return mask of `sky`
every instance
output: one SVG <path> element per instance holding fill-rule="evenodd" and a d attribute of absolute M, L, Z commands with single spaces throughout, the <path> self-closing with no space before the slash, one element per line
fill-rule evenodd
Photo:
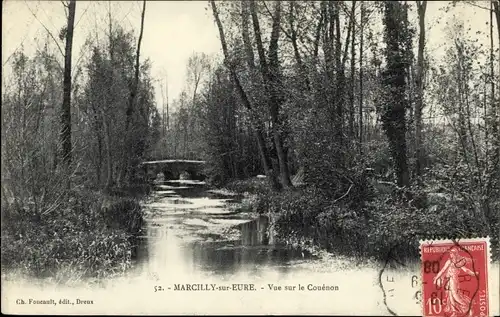
<path fill-rule="evenodd" d="M 177 97 L 186 86 L 186 66 L 188 57 L 194 52 L 203 52 L 211 55 L 220 54 L 220 43 L 216 26 L 208 6 L 208 1 L 147 1 L 143 41 L 141 49 L 141 60 L 148 57 L 152 62 L 152 74 L 154 78 L 163 80 L 163 88 L 168 75 L 169 100 Z M 4 0 L 2 10 L 2 65 L 6 65 L 6 60 L 23 45 L 26 52 L 33 52 L 38 45 L 34 38 L 39 38 L 41 44 L 47 35 L 46 27 L 57 38 L 61 27 L 65 25 L 65 9 L 60 1 L 10 0 Z M 90 32 L 97 30 L 106 30 L 108 22 L 107 16 L 110 9 L 114 18 L 121 22 L 138 36 L 140 28 L 140 17 L 143 1 L 77 1 L 73 55 L 77 62 L 82 51 L 81 47 Z M 488 12 L 470 5 L 466 6 L 462 5 L 447 13 L 440 10 L 449 2 L 445 1 L 430 1 L 427 8 L 426 25 L 428 40 L 427 48 L 434 57 L 444 55 L 443 45 L 445 37 L 443 29 L 447 20 L 454 15 L 463 20 L 472 28 L 471 33 L 480 30 L 488 33 L 488 26 L 484 23 L 489 20 Z M 161 105 L 161 94 L 158 81 L 156 92 L 158 104 Z M 480 1 L 476 4 L 488 7 L 488 2 Z M 489 43 L 486 35 L 481 35 L 480 40 Z M 59 40 L 59 45 L 64 48 L 63 43 Z"/>
<path fill-rule="evenodd" d="M 163 80 L 163 87 L 168 75 L 169 100 L 177 97 L 186 85 L 185 73 L 188 57 L 194 52 L 204 52 L 208 54 L 217 54 L 220 49 L 220 43 L 218 39 L 218 32 L 209 11 L 206 11 L 208 1 L 147 1 L 143 39 L 141 46 L 141 61 L 148 57 L 152 62 L 152 74 L 154 78 Z M 39 37 L 43 42 L 47 33 L 42 24 L 57 38 L 61 28 L 65 23 L 65 12 L 61 1 L 39 1 L 5 0 L 3 8 L 2 53 L 2 64 L 23 44 L 26 51 L 34 51 L 37 46 L 33 38 Z M 89 32 L 97 28 L 104 31 L 108 26 L 107 13 L 110 5 L 113 18 L 120 21 L 138 37 L 140 28 L 140 16 L 142 8 L 142 1 L 77 1 L 76 7 L 75 28 L 73 48 L 74 64 L 81 53 L 81 48 Z M 158 85 L 156 91 L 158 101 L 161 102 L 161 93 Z M 31 12 L 37 15 L 36 20 Z M 61 48 L 65 46 L 60 42 Z"/>

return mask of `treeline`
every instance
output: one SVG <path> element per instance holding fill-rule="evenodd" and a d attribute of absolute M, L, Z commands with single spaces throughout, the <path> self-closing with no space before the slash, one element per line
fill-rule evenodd
<path fill-rule="evenodd" d="M 159 141 L 151 154 L 151 159 L 181 158 L 188 159 L 198 159 L 202 156 L 203 146 L 201 127 L 202 109 L 202 101 L 200 98 L 200 93 L 204 85 L 211 70 L 211 59 L 206 53 L 193 53 L 188 59 L 186 68 L 187 80 L 187 87 L 181 93 L 179 97 L 170 104 L 168 92 L 168 82 L 167 78 L 160 78 L 160 88 L 162 104 L 158 106 L 161 116 L 161 133 Z"/>
<path fill-rule="evenodd" d="M 146 5 L 142 9 L 142 21 L 138 39 L 113 18 L 109 11 L 105 37 L 93 34 L 88 37 L 78 58 L 72 58 L 73 37 L 82 36 L 80 30 L 74 28 L 74 18 L 77 2 L 63 3 L 69 13 L 67 24 L 62 28 L 58 38 L 50 33 L 34 54 L 28 55 L 21 46 L 10 58 L 11 73 L 4 81 L 2 96 L 2 267 L 26 273 L 66 280 L 88 277 L 100 277 L 126 270 L 131 264 L 135 241 L 132 237 L 141 230 L 142 212 L 137 199 L 131 194 L 145 194 L 149 189 L 140 182 L 141 175 L 137 173 L 137 165 L 152 150 L 160 135 L 161 118 L 156 106 L 150 62 L 141 58 L 140 49 Z"/>
<path fill-rule="evenodd" d="M 498 1 L 483 2 L 478 10 L 490 11 L 489 32 L 471 33 L 461 16 L 452 15 L 453 7 L 474 8 L 477 3 L 465 2 L 448 4 L 443 15 L 449 22 L 445 28 L 445 55 L 443 59 L 435 59 L 426 48 L 428 23 L 426 19 L 427 2 L 305 1 L 250 1 L 218 2 L 210 1 L 209 6 L 219 33 L 223 58 L 223 64 L 212 63 L 204 86 L 192 107 L 197 109 L 190 119 L 200 123 L 197 134 L 204 147 L 198 154 L 209 161 L 211 180 L 220 185 L 264 173 L 271 191 L 262 190 L 258 204 L 262 211 L 274 210 L 281 215 L 284 235 L 310 239 L 331 248 L 338 239 L 358 242 L 350 250 L 364 250 L 370 235 L 375 242 L 380 242 L 384 253 L 394 245 L 413 241 L 400 252 L 415 255 L 415 235 L 422 237 L 451 235 L 460 236 L 492 235 L 497 240 L 500 171 L 499 162 L 499 52 L 497 40 L 500 32 Z M 411 22 L 410 16 L 416 17 L 416 23 Z"/>

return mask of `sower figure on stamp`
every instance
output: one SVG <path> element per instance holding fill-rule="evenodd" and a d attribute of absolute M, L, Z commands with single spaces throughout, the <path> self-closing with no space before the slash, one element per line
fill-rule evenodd
<path fill-rule="evenodd" d="M 461 272 L 471 276 L 478 276 L 478 272 L 474 272 L 466 267 L 466 263 L 471 262 L 471 260 L 459 255 L 458 248 L 454 246 L 448 251 L 449 257 L 445 264 L 433 280 L 433 283 L 439 288 L 443 287 L 445 292 L 444 311 L 449 314 L 450 317 L 467 316 L 473 316 L 471 299 L 467 293 L 459 288 L 461 279 L 465 276 Z"/>

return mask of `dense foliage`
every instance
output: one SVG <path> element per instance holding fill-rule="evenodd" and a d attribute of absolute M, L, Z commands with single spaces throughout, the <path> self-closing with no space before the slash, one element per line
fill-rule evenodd
<path fill-rule="evenodd" d="M 61 108 L 64 84 L 61 79 L 66 68 L 61 67 L 61 57 L 48 39 L 32 56 L 28 56 L 21 47 L 9 60 L 13 70 L 2 92 L 2 267 L 31 276 L 52 278 L 64 283 L 87 278 L 100 278 L 122 273 L 131 266 L 138 246 L 135 237 L 142 229 L 143 215 L 138 199 L 149 192 L 149 187 L 141 183 L 138 164 L 153 148 L 159 136 L 159 115 L 156 107 L 149 61 L 139 64 L 137 91 L 133 91 L 135 74 L 136 40 L 132 33 L 121 27 L 116 21 L 110 20 L 110 32 L 106 41 L 100 42 L 89 36 L 84 48 L 85 53 L 73 66 L 71 97 L 71 161 L 61 149 Z M 132 103 L 132 111 L 127 111 Z"/>
<path fill-rule="evenodd" d="M 211 1 L 210 5 L 219 33 L 225 62 L 215 66 L 204 94 L 206 123 L 201 130 L 209 137 L 205 144 L 204 157 L 212 163 L 209 175 L 227 188 L 249 194 L 243 208 L 272 214 L 282 239 L 293 241 L 305 241 L 334 251 L 383 258 L 390 250 L 402 258 L 417 258 L 418 239 L 451 236 L 457 237 L 492 236 L 496 257 L 500 253 L 498 249 L 499 204 L 500 198 L 498 152 L 499 101 L 498 50 L 493 41 L 483 44 L 498 31 L 493 29 L 495 14 L 489 22 L 490 33 L 467 30 L 466 21 L 452 14 L 454 6 L 471 6 L 467 3 L 448 5 L 443 15 L 450 22 L 444 27 L 446 56 L 442 59 L 434 58 L 426 48 L 426 0 L 412 4 L 395 1 L 369 2 L 256 2 L 250 6 L 243 2 L 219 3 Z M 270 187 L 261 178 L 244 181 L 239 179 L 265 174 Z M 250 163 L 258 168 L 241 173 Z M 269 68 L 272 63 L 275 71 L 269 78 Z M 293 183 L 287 183 L 287 173 L 292 175 Z M 253 156 L 242 159 L 241 153 L 248 153 Z"/>

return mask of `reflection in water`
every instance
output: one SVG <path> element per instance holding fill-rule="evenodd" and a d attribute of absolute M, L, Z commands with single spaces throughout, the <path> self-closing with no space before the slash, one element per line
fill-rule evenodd
<path fill-rule="evenodd" d="M 244 245 L 248 245 L 252 246 L 259 245 L 269 245 L 269 233 L 268 235 L 269 218 L 261 214 L 257 219 L 240 225 L 241 235 L 241 243 Z"/>
<path fill-rule="evenodd" d="M 159 198 L 148 206 L 154 208 L 154 215 L 147 222 L 145 242 L 139 255 L 139 263 L 149 270 L 154 270 L 158 272 L 175 272 L 181 274 L 191 272 L 200 272 L 219 275 L 232 275 L 242 271 L 258 273 L 257 268 L 272 267 L 281 272 L 287 271 L 290 261 L 297 259 L 301 260 L 310 258 L 310 254 L 302 250 L 281 245 L 274 244 L 269 228 L 269 218 L 263 214 L 255 218 L 242 214 L 236 215 L 227 209 L 225 203 L 235 201 L 235 197 L 224 197 L 221 193 L 207 192 L 201 182 L 175 182 L 169 181 L 160 185 L 162 189 L 171 185 L 173 199 L 163 192 Z M 228 230 L 233 231 L 233 235 L 227 235 Z M 189 217 L 186 217 L 186 210 L 190 210 Z"/>
<path fill-rule="evenodd" d="M 240 240 L 235 240 L 231 241 L 201 242 L 194 242 L 188 247 L 192 251 L 190 260 L 197 265 L 198 269 L 218 274 L 234 274 L 238 272 L 248 272 L 258 268 L 267 267 L 272 267 L 277 270 L 282 271 L 286 271 L 291 260 L 303 257 L 303 253 L 296 249 L 273 246 L 251 245 L 242 245 Z"/>

